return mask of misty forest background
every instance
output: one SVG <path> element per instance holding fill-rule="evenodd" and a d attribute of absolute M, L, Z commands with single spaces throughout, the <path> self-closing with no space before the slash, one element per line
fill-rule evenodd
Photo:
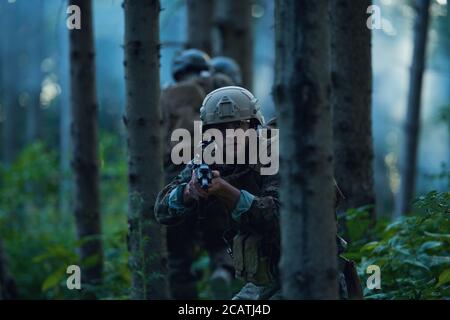
<path fill-rule="evenodd" d="M 159 234 L 159 226 L 142 224 L 142 233 L 129 233 L 128 225 L 135 217 L 151 219 L 151 198 L 162 186 L 157 183 L 152 187 L 137 185 L 127 177 L 131 171 L 139 175 L 139 164 L 128 164 L 127 155 L 136 152 L 131 141 L 143 133 L 132 126 L 137 112 L 149 113 L 148 124 L 158 126 L 157 105 L 144 92 L 157 92 L 157 84 L 146 82 L 139 86 L 139 73 L 152 72 L 145 59 L 157 64 L 158 54 L 155 50 L 141 53 L 144 60 L 133 59 L 133 30 L 149 30 L 135 37 L 148 37 L 150 46 L 161 44 L 159 76 L 151 74 L 162 87 L 172 82 L 170 65 L 174 56 L 187 47 L 201 47 L 213 56 L 227 54 L 243 63 L 244 83 L 260 100 L 266 120 L 277 115 L 277 107 L 287 106 L 279 121 L 282 131 L 296 128 L 285 120 L 306 109 L 289 108 L 289 81 L 302 78 L 302 71 L 289 67 L 310 61 L 315 66 L 317 57 L 308 58 L 308 50 L 295 52 L 289 46 L 296 35 L 287 28 L 303 27 L 300 17 L 331 29 L 332 99 L 336 104 L 333 127 L 335 139 L 336 176 L 351 204 L 338 214 L 342 234 L 349 244 L 346 256 L 357 261 L 359 274 L 364 286 L 366 265 L 379 264 L 382 271 L 382 290 L 364 289 L 365 298 L 450 298 L 450 53 L 450 21 L 447 0 L 376 0 L 372 3 L 381 8 L 382 27 L 368 32 L 366 8 L 372 1 L 331 1 L 336 6 L 332 14 L 311 18 L 316 7 L 305 4 L 305 10 L 298 18 L 288 10 L 296 2 L 267 0 L 235 1 L 214 0 L 216 7 L 198 9 L 198 4 L 206 1 L 161 0 L 161 11 L 155 9 L 155 1 L 142 9 L 121 0 L 92 0 L 93 26 L 84 28 L 91 16 L 82 16 L 82 30 L 70 40 L 66 22 L 67 0 L 0 0 L 1 57 L 0 108 L 0 298 L 53 299 L 97 298 L 101 299 L 164 298 L 168 295 L 158 284 L 164 277 L 154 259 L 146 260 L 139 251 L 159 256 L 162 244 L 148 236 Z M 66 288 L 66 267 L 78 263 L 88 270 L 82 293 Z M 200 278 L 198 289 L 201 298 L 210 299 L 208 284 L 208 256 L 204 253 L 192 267 Z M 81 62 L 94 62 L 87 69 L 70 53 L 69 41 L 80 46 Z M 157 147 L 145 155 L 151 164 L 161 164 Z M 133 196 L 135 192 L 149 190 L 150 197 L 137 204 Z M 347 166 L 338 153 L 346 149 L 353 162 Z M 297 54 L 306 56 L 306 60 L 290 64 L 285 62 Z M 94 109 L 75 109 L 84 104 L 98 107 L 98 119 Z M 226 28 L 242 28 L 232 38 Z M 356 103 L 349 103 L 341 92 L 346 91 Z M 95 53 L 95 61 L 81 59 L 90 53 Z M 402 190 L 401 178 L 413 190 Z M 99 166 L 88 166 L 97 155 Z M 90 217 L 83 211 L 93 203 Z M 75 190 L 87 197 L 74 199 Z M 284 158 L 282 145 L 282 165 L 290 162 Z M 79 172 L 93 172 L 86 178 Z M 311 47 L 323 45 L 320 39 Z M 303 35 L 308 42 L 316 39 Z M 73 3 L 88 4 L 82 0 Z"/>

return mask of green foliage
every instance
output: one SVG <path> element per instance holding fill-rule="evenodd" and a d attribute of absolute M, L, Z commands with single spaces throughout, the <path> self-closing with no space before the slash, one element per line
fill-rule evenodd
<path fill-rule="evenodd" d="M 371 299 L 437 299 L 450 298 L 450 193 L 433 191 L 415 200 L 416 215 L 403 217 L 390 223 L 381 219 L 373 229 L 368 229 L 369 218 L 366 210 L 362 209 L 349 210 L 347 217 L 347 225 L 350 238 L 350 245 L 345 256 L 356 261 L 358 265 L 358 272 L 362 281 L 365 297 Z M 381 270 L 381 290 L 369 290 L 365 285 L 368 275 L 366 271 L 368 265 L 378 265 Z"/>
<path fill-rule="evenodd" d="M 60 212 L 58 204 L 60 175 L 57 154 L 42 143 L 36 143 L 26 148 L 9 168 L 0 167 L 0 232 L 9 260 L 9 268 L 18 285 L 20 297 L 27 299 L 80 299 L 80 291 L 68 290 L 66 286 L 67 275 L 66 270 L 69 265 L 79 264 L 78 248 L 86 239 L 77 240 L 73 212 Z M 365 297 L 371 299 L 429 299 L 450 297 L 450 193 L 431 192 L 415 201 L 417 214 L 394 221 L 379 219 L 373 229 L 369 227 L 368 207 L 349 210 L 346 216 L 346 225 L 350 243 L 346 256 L 358 262 L 358 271 L 364 285 L 368 276 L 365 272 L 368 265 L 375 264 L 381 267 L 381 290 L 365 290 Z M 81 286 L 100 299 L 127 299 L 131 281 L 126 243 L 127 227 L 127 206 L 128 198 L 125 149 L 117 137 L 102 133 L 100 147 L 101 179 L 100 183 L 104 254 L 104 280 L 102 285 L 91 287 Z M 198 292 L 201 299 L 211 299 L 211 290 L 208 282 L 211 273 L 210 261 L 206 253 L 202 251 L 192 269 L 198 276 Z M 90 257 L 83 264 L 93 263 L 99 257 Z M 232 290 L 237 291 L 243 283 L 236 281 Z"/>
<path fill-rule="evenodd" d="M 24 149 L 15 162 L 8 168 L 0 167 L 0 232 L 8 256 L 9 268 L 18 285 L 20 297 L 27 299 L 80 299 L 80 291 L 67 289 L 66 284 L 67 277 L 66 270 L 69 265 L 75 264 L 79 265 L 78 250 L 81 244 L 89 239 L 77 239 L 73 212 L 60 212 L 58 204 L 60 179 L 58 158 L 55 152 L 49 149 L 42 143 L 35 143 Z M 101 299 L 127 299 L 131 280 L 130 272 L 128 268 L 128 254 L 126 246 L 127 221 L 126 217 L 127 201 L 126 161 L 123 145 L 115 135 L 101 133 L 100 151 L 101 177 L 100 183 L 104 254 L 104 285 L 92 287 L 83 286 L 82 279 L 82 288 Z M 91 257 L 80 263 L 84 265 L 93 264 L 98 257 Z"/>
<path fill-rule="evenodd" d="M 58 181 L 57 158 L 55 152 L 48 150 L 44 144 L 39 142 L 29 146 L 21 153 L 16 161 L 8 168 L 4 167 L 0 167 L 1 186 L 0 201 L 2 210 L 13 212 L 19 212 L 26 206 L 37 206 L 43 203 L 45 198 L 46 203 L 50 202 L 55 203 L 56 199 L 59 180 Z"/>

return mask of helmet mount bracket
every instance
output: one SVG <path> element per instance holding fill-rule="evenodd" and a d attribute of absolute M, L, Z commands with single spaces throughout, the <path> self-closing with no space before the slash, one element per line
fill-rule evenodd
<path fill-rule="evenodd" d="M 216 111 L 220 119 L 224 118 L 233 117 L 234 117 L 238 108 L 234 102 L 227 96 L 223 96 L 219 102 L 217 106 Z"/>

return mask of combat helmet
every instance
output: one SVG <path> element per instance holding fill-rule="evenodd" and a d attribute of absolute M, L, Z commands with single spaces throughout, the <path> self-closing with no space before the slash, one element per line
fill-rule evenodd
<path fill-rule="evenodd" d="M 244 88 L 236 86 L 227 86 L 214 90 L 206 96 L 200 109 L 200 118 L 204 126 L 244 120 L 254 120 L 257 124 L 262 125 L 264 124 L 264 120 L 258 100 L 251 92 Z"/>
<path fill-rule="evenodd" d="M 226 75 L 231 78 L 235 85 L 241 85 L 242 83 L 241 69 L 235 60 L 231 58 L 223 56 L 214 57 L 211 61 L 211 65 L 214 73 L 221 73 Z"/>
<path fill-rule="evenodd" d="M 184 51 L 174 58 L 172 66 L 172 75 L 175 80 L 178 81 L 183 73 L 193 72 L 195 73 L 199 73 L 203 71 L 210 71 L 211 67 L 210 62 L 210 57 L 204 52 L 200 50 L 196 49 L 189 49 Z"/>

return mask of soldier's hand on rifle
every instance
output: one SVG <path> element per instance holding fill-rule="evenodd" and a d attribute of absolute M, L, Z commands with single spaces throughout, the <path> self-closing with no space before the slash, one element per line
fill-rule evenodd
<path fill-rule="evenodd" d="M 197 201 L 201 199 L 206 199 L 210 196 L 213 195 L 217 197 L 221 200 L 231 209 L 235 207 L 239 199 L 240 195 L 240 190 L 234 187 L 221 177 L 219 171 L 212 170 L 213 178 L 207 190 L 203 190 L 198 182 L 194 172 L 192 174 L 191 179 L 184 189 L 183 199 L 186 204 L 193 201 Z"/>
<path fill-rule="evenodd" d="M 183 198 L 184 203 L 188 203 L 193 201 L 197 201 L 201 198 L 205 199 L 209 196 L 207 191 L 202 189 L 195 175 L 194 170 L 192 173 L 191 179 L 184 189 Z"/>
<path fill-rule="evenodd" d="M 208 195 L 212 195 L 216 196 L 225 203 L 228 207 L 233 208 L 235 207 L 239 199 L 240 195 L 240 190 L 236 188 L 230 184 L 220 176 L 220 171 L 212 170 L 213 178 L 209 187 L 207 191 Z"/>

